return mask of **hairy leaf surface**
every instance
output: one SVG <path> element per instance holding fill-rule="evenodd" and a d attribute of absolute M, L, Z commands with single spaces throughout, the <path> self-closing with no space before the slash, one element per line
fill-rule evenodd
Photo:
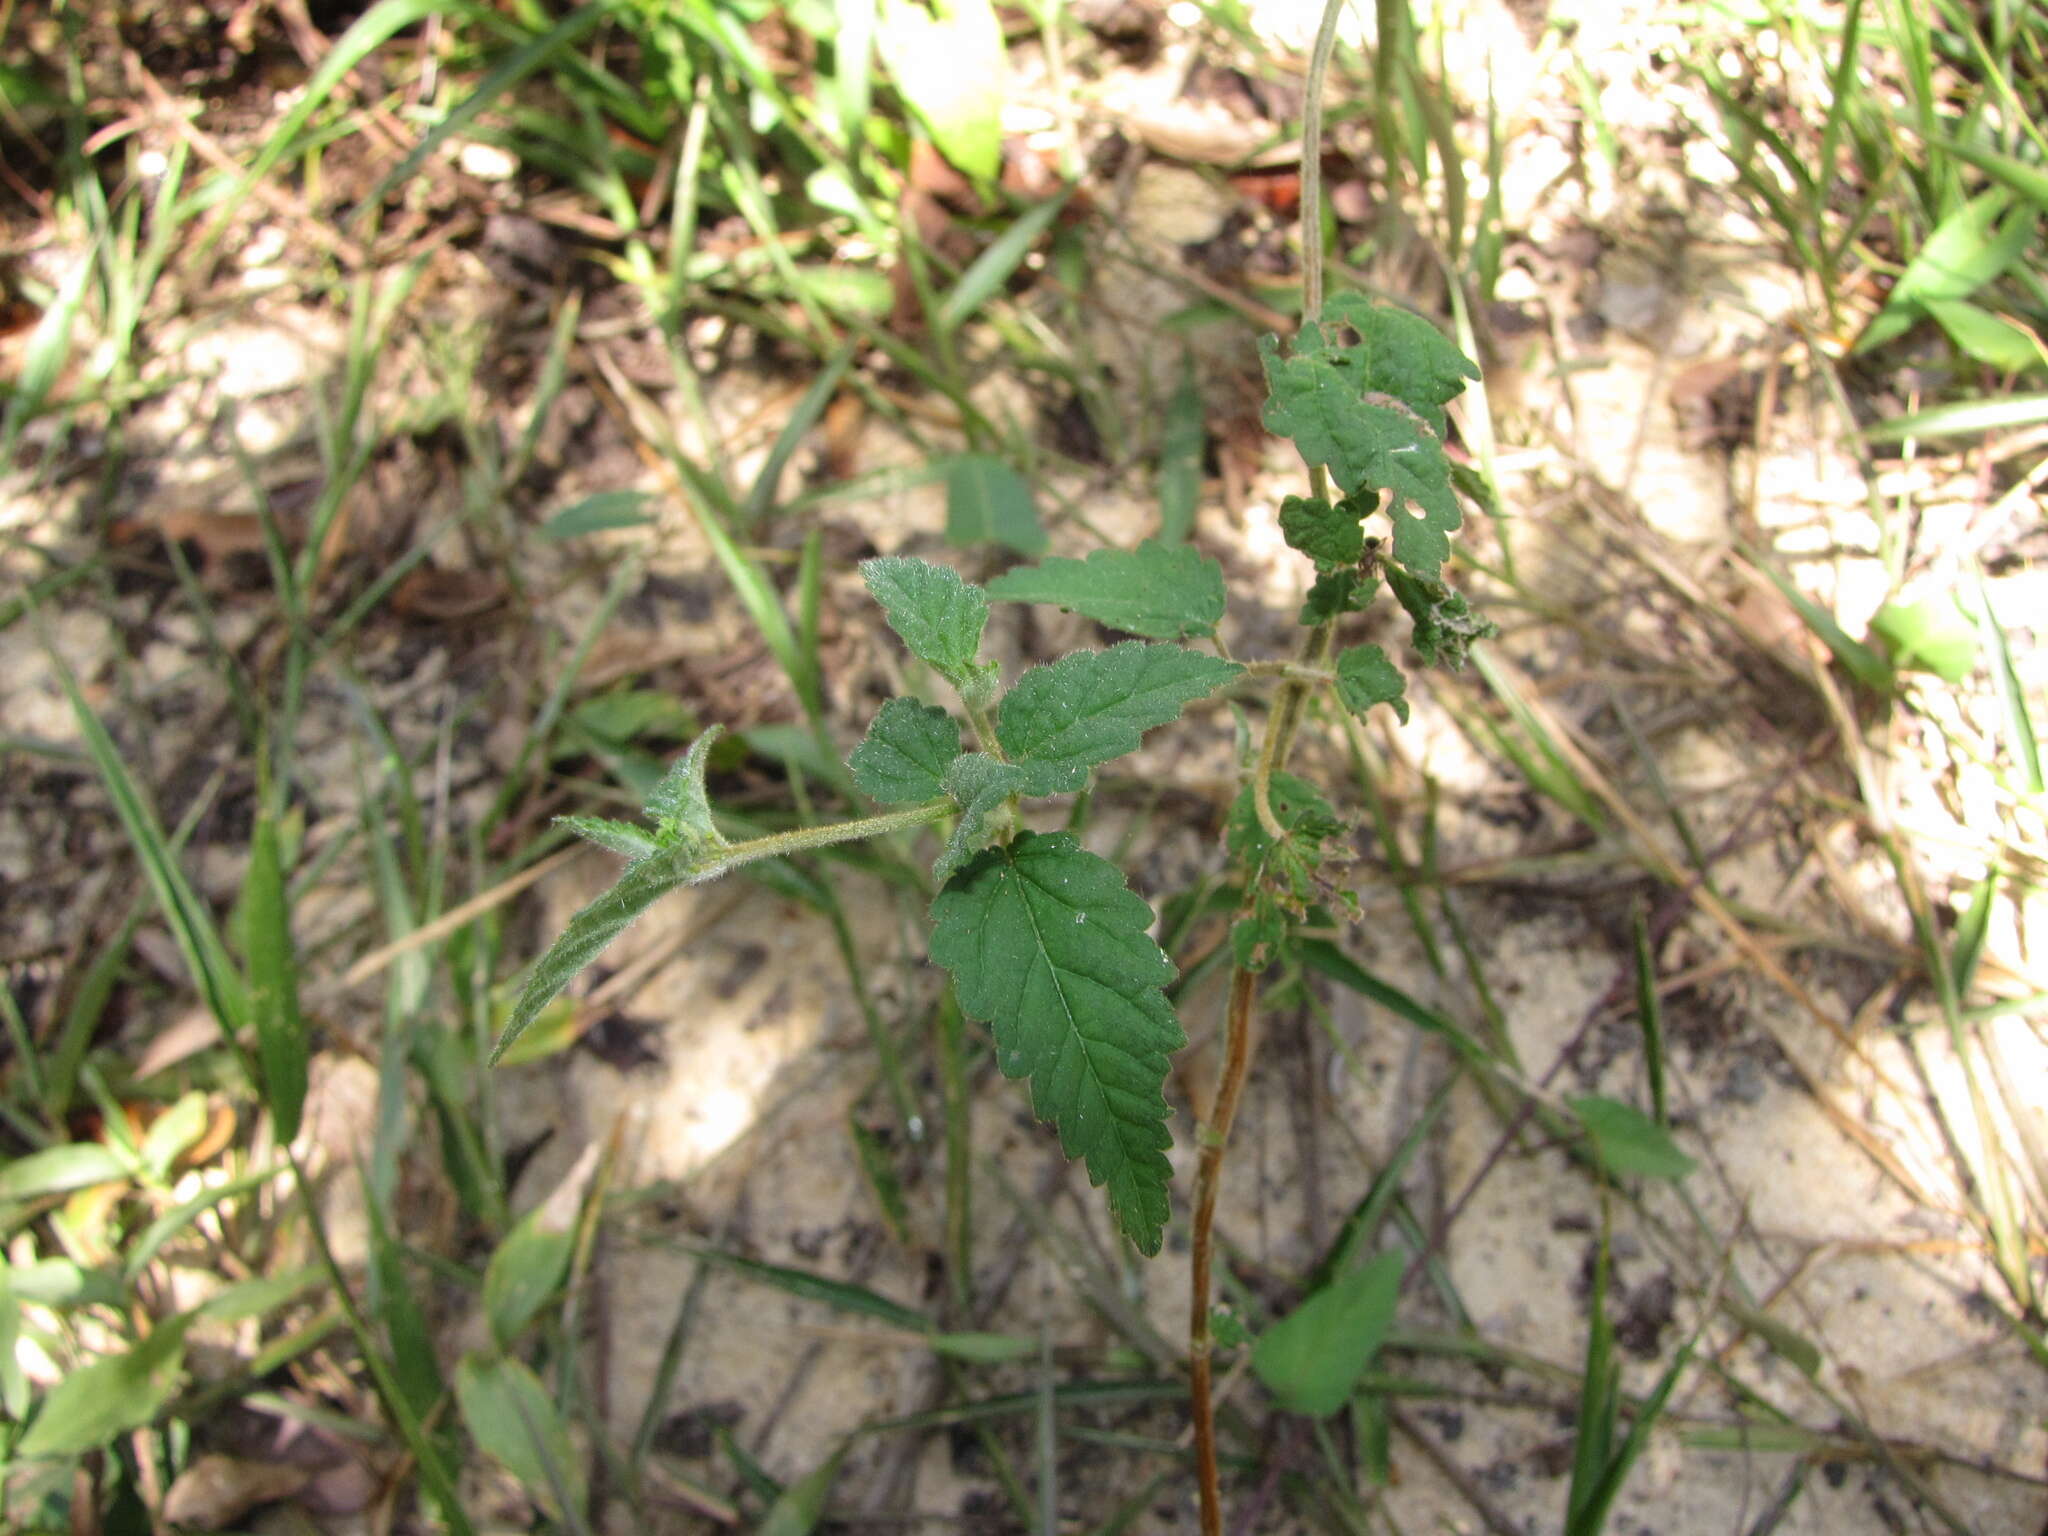
<path fill-rule="evenodd" d="M 1288 495 L 1283 501 L 1278 515 L 1285 542 L 1314 561 L 1320 569 L 1355 565 L 1363 555 L 1364 535 L 1361 524 L 1362 508 L 1356 500 L 1348 499 L 1334 506 L 1326 500 Z"/>
<path fill-rule="evenodd" d="M 1002 700 L 997 723 L 998 740 L 1009 759 L 1031 768 L 1045 786 L 1033 793 L 1058 793 L 1081 789 L 1091 767 L 1136 750 L 1145 731 L 1177 718 L 1186 703 L 1213 690 L 1242 670 L 1235 664 L 1170 645 L 1129 640 L 1102 652 L 1079 651 L 1026 673 Z"/>
<path fill-rule="evenodd" d="M 1442 665 L 1457 671 L 1466 664 L 1472 643 L 1496 635 L 1498 628 L 1473 612 L 1464 596 L 1448 589 L 1442 582 L 1421 580 L 1395 568 L 1387 572 L 1393 592 L 1413 621 L 1412 644 L 1426 665 Z"/>
<path fill-rule="evenodd" d="M 884 803 L 907 803 L 931 800 L 943 792 L 946 769 L 961 754 L 960 727 L 945 710 L 900 696 L 886 701 L 861 742 L 848 757 L 848 765 L 861 792 Z"/>
<path fill-rule="evenodd" d="M 556 818 L 556 823 L 588 841 L 630 860 L 638 860 L 659 851 L 660 846 L 653 835 L 644 828 L 634 824 L 607 818 L 572 815 Z"/>
<path fill-rule="evenodd" d="M 704 778 L 711 749 L 724 730 L 715 724 L 704 731 L 677 763 L 672 766 L 649 794 L 645 810 L 657 821 L 657 840 L 663 847 L 679 843 L 694 847 L 721 847 L 726 843 L 714 824 Z"/>
<path fill-rule="evenodd" d="M 993 1028 L 999 1067 L 1006 1076 L 1030 1078 L 1034 1113 L 1055 1125 L 1067 1156 L 1084 1158 L 1092 1182 L 1105 1187 L 1118 1224 L 1144 1254 L 1157 1254 L 1169 1214 L 1168 1109 L 1162 1093 L 1171 1054 L 1186 1041 L 1162 989 L 1175 969 L 1147 933 L 1153 914 L 1110 863 L 1082 849 L 1070 835 L 1026 833 L 1007 846 L 986 849 L 934 901 L 932 957 L 952 973 L 961 1007 Z"/>
<path fill-rule="evenodd" d="M 1363 575 L 1356 568 L 1341 567 L 1322 572 L 1306 596 L 1297 620 L 1302 626 L 1310 626 L 1349 612 L 1367 610 L 1378 593 L 1380 583 L 1377 578 Z"/>
<path fill-rule="evenodd" d="M 1225 611 L 1225 588 L 1221 565 L 1190 547 L 1147 540 L 1134 551 L 1100 549 L 1083 560 L 1055 558 L 1004 574 L 988 584 L 989 595 L 1000 600 L 1055 604 L 1123 632 L 1163 640 L 1211 634 Z"/>
<path fill-rule="evenodd" d="M 885 556 L 864 561 L 859 569 L 870 592 L 883 608 L 887 622 L 913 654 L 956 684 L 973 671 L 988 610 L 987 594 L 947 567 L 907 557 Z"/>
<path fill-rule="evenodd" d="M 1362 716 L 1375 704 L 1390 703 L 1403 724 L 1409 720 L 1409 707 L 1405 697 L 1405 678 L 1379 645 L 1362 645 L 1347 649 L 1338 658 L 1336 668 L 1336 690 L 1346 708 Z"/>
<path fill-rule="evenodd" d="M 1440 439 L 1446 433 L 1445 405 L 1481 376 L 1477 367 L 1429 321 L 1399 307 L 1377 304 L 1358 292 L 1341 292 L 1331 296 L 1324 305 L 1324 325 L 1345 324 L 1359 332 L 1361 343 L 1341 353 L 1361 370 L 1361 390 L 1396 396 L 1418 411 Z"/>
<path fill-rule="evenodd" d="M 683 844 L 661 850 L 628 866 L 616 884 L 579 911 L 531 971 L 490 1059 L 495 1064 L 570 980 L 616 939 L 642 912 L 671 890 L 723 871 L 717 852 L 692 844 Z"/>
<path fill-rule="evenodd" d="M 1391 394 L 1364 392 L 1364 370 L 1343 353 L 1331 353 L 1316 328 L 1305 328 L 1292 356 L 1282 357 L 1274 337 L 1263 338 L 1260 345 L 1270 387 L 1263 420 L 1270 430 L 1293 439 L 1307 460 L 1327 465 L 1340 487 L 1351 495 L 1370 487 L 1394 493 L 1386 509 L 1394 525 L 1394 556 L 1419 574 L 1434 579 L 1449 553 L 1448 537 L 1462 522 L 1442 444 L 1425 416 Z M 1421 510 L 1416 516 L 1403 502 Z"/>
<path fill-rule="evenodd" d="M 959 756 L 944 777 L 944 789 L 961 808 L 954 830 L 933 866 L 934 879 L 943 884 L 975 855 L 987 839 L 987 819 L 1010 795 L 1037 792 L 1030 789 L 1031 775 L 1016 765 L 1005 763 L 981 752 Z"/>

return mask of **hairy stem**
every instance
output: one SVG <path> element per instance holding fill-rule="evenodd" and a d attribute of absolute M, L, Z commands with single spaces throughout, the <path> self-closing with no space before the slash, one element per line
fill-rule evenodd
<path fill-rule="evenodd" d="M 1250 1067 L 1257 975 L 1241 966 L 1233 970 L 1226 1019 L 1225 1065 L 1201 1143 L 1193 1233 L 1190 1317 L 1190 1390 L 1203 1536 L 1221 1536 L 1223 1525 L 1212 1394 L 1210 1308 L 1215 1211 L 1229 1132 Z M 1320 153 L 1323 91 L 1344 0 L 1326 0 L 1306 79 L 1301 160 L 1302 204 L 1303 326 L 1317 322 L 1325 293 Z M 1263 830 L 1277 842 L 1287 837 L 1271 805 L 1272 776 L 1284 769 L 1314 682 L 1303 674 L 1325 670 L 1334 642 L 1335 619 L 1314 626 L 1303 644 L 1298 671 L 1287 672 L 1267 722 L 1253 781 L 1254 807 Z M 1321 464 L 1308 465 L 1312 496 L 1327 498 L 1328 481 Z"/>
<path fill-rule="evenodd" d="M 847 842 L 882 836 L 937 822 L 958 810 L 949 798 L 941 798 L 912 808 L 843 822 L 798 828 L 724 846 L 710 853 L 701 873 L 692 876 L 692 882 L 713 878 L 739 866 L 767 858 L 783 856 Z"/>

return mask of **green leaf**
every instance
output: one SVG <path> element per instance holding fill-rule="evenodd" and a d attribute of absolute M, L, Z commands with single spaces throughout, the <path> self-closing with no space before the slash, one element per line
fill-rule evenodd
<path fill-rule="evenodd" d="M 823 1464 L 785 1488 L 766 1512 L 755 1536 L 809 1536 L 821 1518 L 848 1449 L 843 1444 Z"/>
<path fill-rule="evenodd" d="M 886 701 L 847 762 L 859 791 L 883 803 L 911 803 L 931 800 L 943 792 L 946 769 L 961 753 L 960 727 L 945 710 L 900 696 Z"/>
<path fill-rule="evenodd" d="M 582 816 L 563 816 L 555 819 L 557 824 L 602 848 L 631 860 L 646 858 L 660 850 L 660 845 L 652 834 L 640 826 L 612 819 Z"/>
<path fill-rule="evenodd" d="M 1309 462 L 1325 464 L 1347 495 L 1372 487 L 1395 493 L 1385 508 L 1394 525 L 1394 556 L 1420 575 L 1435 579 L 1449 551 L 1448 536 L 1462 521 L 1441 443 L 1423 413 L 1392 395 L 1362 393 L 1360 369 L 1328 351 L 1316 327 L 1304 327 L 1292 356 L 1282 358 L 1274 337 L 1262 338 L 1260 345 L 1270 388 L 1263 419 L 1268 429 L 1292 439 Z M 1422 509 L 1419 516 L 1408 512 L 1404 501 Z"/>
<path fill-rule="evenodd" d="M 1868 352 L 1902 335 L 1923 312 L 1940 302 L 1966 299 L 2004 274 L 2025 251 L 2038 216 L 2030 209 L 2011 210 L 2012 194 L 1997 188 L 1969 200 L 1936 225 L 1894 284 L 1884 306 L 1856 341 L 1853 352 Z"/>
<path fill-rule="evenodd" d="M 950 568 L 907 557 L 880 557 L 864 561 L 859 569 L 870 592 L 883 609 L 890 626 L 913 654 L 958 687 L 976 671 L 979 647 L 988 612 L 988 598 L 981 588 L 968 583 Z"/>
<path fill-rule="evenodd" d="M 1001 113 L 1005 92 L 1005 58 L 1002 32 L 989 0 L 940 0 L 937 16 L 912 0 L 887 0 L 875 44 L 896 88 L 951 164 L 971 176 L 992 182 L 1001 170 Z"/>
<path fill-rule="evenodd" d="M 1097 550 L 1083 560 L 1053 557 L 1036 566 L 1012 570 L 989 583 L 988 595 L 999 600 L 1055 604 L 1123 632 L 1164 640 L 1212 634 L 1225 609 L 1224 577 L 1220 565 L 1191 547 L 1146 540 L 1135 551 Z"/>
<path fill-rule="evenodd" d="M 64 1376 L 48 1393 L 37 1416 L 14 1449 L 14 1457 L 24 1460 L 75 1456 L 104 1445 L 116 1436 L 149 1423 L 175 1392 L 182 1372 L 184 1336 L 193 1318 L 190 1314 L 161 1322 L 147 1339 L 124 1353 L 103 1356 Z"/>
<path fill-rule="evenodd" d="M 1292 835 L 1316 842 L 1343 829 L 1327 799 L 1313 784 L 1283 771 L 1274 773 L 1269 784 L 1269 803 L 1281 826 Z M 1254 787 L 1247 782 L 1236 797 L 1226 821 L 1226 845 L 1232 864 L 1251 869 L 1263 861 L 1274 846 L 1257 815 Z"/>
<path fill-rule="evenodd" d="M 1324 571 L 1310 588 L 1296 622 L 1304 626 L 1313 626 L 1348 612 L 1366 611 L 1379 590 L 1379 580 L 1348 567 Z"/>
<path fill-rule="evenodd" d="M 943 884 L 973 857 L 987 839 L 987 818 L 1013 794 L 1032 793 L 1033 776 L 1024 769 L 981 753 L 961 755 L 950 765 L 943 788 L 961 808 L 961 816 L 933 868 L 934 879 Z"/>
<path fill-rule="evenodd" d="M 1278 958 L 1287 938 L 1288 921 L 1278 902 L 1268 893 L 1262 890 L 1254 894 L 1251 913 L 1233 922 L 1230 932 L 1233 959 L 1236 965 L 1255 974 L 1263 972 Z"/>
<path fill-rule="evenodd" d="M 1144 731 L 1176 719 L 1187 702 L 1212 691 L 1242 670 L 1238 665 L 1171 645 L 1128 641 L 1101 652 L 1080 651 L 1027 672 L 1001 700 L 996 733 L 1005 754 L 1014 762 L 1030 766 L 1046 786 L 1033 793 L 1058 793 L 1081 789 L 1091 768 L 1137 749 Z"/>
<path fill-rule="evenodd" d="M 1016 470 L 1002 460 L 990 455 L 961 455 L 948 462 L 946 477 L 948 502 L 947 540 L 958 547 L 992 542 L 1032 557 L 1043 553 L 1049 541 L 1040 522 L 1030 485 Z"/>
<path fill-rule="evenodd" d="M 1364 553 L 1364 536 L 1361 520 L 1364 513 L 1373 509 L 1374 498 L 1348 498 L 1334 506 L 1326 500 L 1289 495 L 1283 500 L 1278 519 L 1287 544 L 1316 562 L 1318 568 L 1355 566 Z"/>
<path fill-rule="evenodd" d="M 1324 305 L 1322 326 L 1347 325 L 1359 333 L 1361 342 L 1341 353 L 1362 371 L 1361 392 L 1379 392 L 1399 399 L 1422 415 L 1438 438 L 1444 437 L 1447 425 L 1443 407 L 1481 376 L 1477 366 L 1425 318 L 1401 307 L 1374 303 L 1361 293 L 1346 291 L 1332 295 Z"/>
<path fill-rule="evenodd" d="M 255 1032 L 256 1057 L 265 1098 L 274 1120 L 276 1140 L 287 1144 L 296 1137 L 308 1084 L 307 1036 L 298 1001 L 296 960 L 290 931 L 289 912 L 276 820 L 266 813 L 257 819 L 243 899 L 249 971 L 249 1004 Z"/>
<path fill-rule="evenodd" d="M 1410 713 L 1405 696 L 1405 678 L 1379 645 L 1364 645 L 1349 648 L 1340 654 L 1336 667 L 1336 691 L 1346 708 L 1362 717 L 1375 704 L 1390 703 L 1401 722 L 1407 723 Z"/>
<path fill-rule="evenodd" d="M 715 853 L 684 844 L 660 851 L 629 866 L 615 885 L 579 911 L 529 974 L 505 1028 L 492 1052 L 490 1063 L 496 1065 L 554 997 L 654 902 L 675 888 L 717 875 L 723 868 Z"/>
<path fill-rule="evenodd" d="M 1869 633 L 1882 644 L 1894 669 L 1926 671 L 1956 685 L 1964 681 L 1975 669 L 1978 647 L 1977 630 L 1951 594 L 1944 592 L 1910 603 L 1888 602 L 1872 617 Z"/>
<path fill-rule="evenodd" d="M 1925 307 L 1960 350 L 1976 360 L 2001 371 L 2016 372 L 2048 364 L 2048 354 L 2030 333 L 2012 321 L 1961 300 L 1927 300 Z"/>
<path fill-rule="evenodd" d="M 1160 539 L 1168 544 L 1183 541 L 1191 535 L 1200 498 L 1206 433 L 1203 404 L 1196 382 L 1191 355 L 1184 354 L 1179 382 L 1166 407 L 1159 466 Z"/>
<path fill-rule="evenodd" d="M 1669 1132 L 1638 1110 L 1620 1101 L 1600 1096 L 1582 1096 L 1567 1100 L 1570 1108 L 1589 1132 L 1599 1160 L 1609 1173 L 1618 1176 L 1639 1174 L 1647 1177 L 1681 1180 L 1695 1170 L 1695 1161 L 1677 1147 Z"/>
<path fill-rule="evenodd" d="M 630 490 L 613 490 L 590 495 L 553 514 L 540 529 L 540 538 L 551 541 L 562 541 L 599 532 L 651 524 L 655 519 L 643 509 L 653 498 L 650 493 Z"/>
<path fill-rule="evenodd" d="M 710 752 L 724 729 L 714 724 L 702 732 L 683 757 L 674 764 L 651 791 L 644 805 L 648 815 L 656 820 L 656 841 L 661 848 L 680 847 L 704 850 L 723 848 L 727 842 L 714 825 L 705 779 Z"/>
<path fill-rule="evenodd" d="M 1399 1250 L 1389 1250 L 1355 1270 L 1335 1278 L 1258 1336 L 1251 1358 L 1253 1370 L 1285 1411 L 1317 1417 L 1333 1414 L 1346 1404 L 1384 1339 L 1395 1314 L 1404 1260 Z"/>
<path fill-rule="evenodd" d="M 104 1144 L 88 1142 L 56 1146 L 12 1160 L 0 1169 L 0 1202 L 27 1200 L 129 1178 L 133 1172 L 129 1164 Z"/>
<path fill-rule="evenodd" d="M 1175 970 L 1147 933 L 1154 914 L 1109 862 L 1083 850 L 1070 835 L 1025 833 L 1008 846 L 986 849 L 933 902 L 932 958 L 951 971 L 962 1010 L 992 1026 L 1003 1075 L 1030 1078 L 1034 1113 L 1056 1125 L 1067 1156 L 1084 1158 L 1092 1182 L 1104 1187 L 1121 1228 L 1147 1256 L 1158 1253 L 1169 1212 L 1168 1109 L 1162 1093 L 1171 1054 L 1186 1041 L 1162 989 Z"/>
<path fill-rule="evenodd" d="M 525 1326 L 556 1293 L 567 1273 L 577 1239 L 573 1223 L 565 1223 L 548 1202 L 522 1216 L 492 1253 L 485 1272 L 481 1297 L 493 1337 L 501 1348 L 508 1348 Z"/>
<path fill-rule="evenodd" d="M 1466 664 L 1472 643 L 1497 635 L 1497 627 L 1473 612 L 1466 598 L 1438 581 L 1423 580 L 1397 567 L 1388 567 L 1388 581 L 1396 597 L 1409 614 L 1413 623 L 1412 644 L 1426 665 L 1441 665 L 1457 671 Z"/>
<path fill-rule="evenodd" d="M 455 1397 L 465 1425 L 477 1446 L 511 1472 L 531 1495 L 560 1517 L 564 1498 L 579 1517 L 585 1502 L 582 1469 L 551 1393 L 522 1361 L 483 1352 L 471 1352 L 459 1362 L 455 1375 Z"/>

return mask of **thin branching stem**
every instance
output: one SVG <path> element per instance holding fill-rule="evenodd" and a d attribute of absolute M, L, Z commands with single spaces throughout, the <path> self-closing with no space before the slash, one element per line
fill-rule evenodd
<path fill-rule="evenodd" d="M 1256 974 L 1241 966 L 1233 970 L 1225 1025 L 1225 1064 L 1201 1140 L 1194 1219 L 1190 1300 L 1190 1392 L 1203 1536 L 1221 1536 L 1223 1525 L 1212 1391 L 1210 1314 L 1215 1212 L 1229 1132 L 1248 1076 L 1252 1053 Z M 1302 203 L 1303 325 L 1316 323 L 1323 304 L 1324 264 L 1320 151 L 1323 91 L 1344 0 L 1326 0 L 1307 75 L 1301 158 Z M 1319 686 L 1334 644 L 1335 619 L 1316 624 L 1307 637 L 1295 667 L 1287 669 L 1268 721 L 1254 775 L 1253 802 L 1261 827 L 1277 842 L 1287 837 L 1271 805 L 1272 776 L 1284 769 L 1313 687 Z M 1309 464 L 1311 492 L 1318 500 L 1329 495 L 1323 466 Z"/>

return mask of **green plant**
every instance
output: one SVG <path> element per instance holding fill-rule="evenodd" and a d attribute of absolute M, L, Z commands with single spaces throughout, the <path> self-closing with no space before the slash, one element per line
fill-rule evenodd
<path fill-rule="evenodd" d="M 716 727 L 706 732 L 645 799 L 645 824 L 577 816 L 569 827 L 629 861 L 615 885 L 578 913 L 529 974 L 493 1056 L 500 1060 L 568 981 L 665 893 L 759 861 L 947 822 L 951 828 L 933 865 L 932 957 L 949 971 L 961 1010 L 991 1027 L 1001 1072 L 1030 1082 L 1033 1107 L 1105 1192 L 1118 1227 L 1143 1254 L 1158 1253 L 1169 1216 L 1165 1077 L 1184 1035 L 1165 991 L 1175 969 L 1149 934 L 1154 914 L 1115 866 L 1066 833 L 1024 829 L 1022 801 L 1073 793 L 1196 700 L 1224 688 L 1276 684 L 1262 743 L 1248 755 L 1227 838 L 1235 890 L 1227 1068 L 1202 1138 L 1190 1350 L 1205 1528 L 1221 1524 L 1209 1383 L 1209 1260 L 1217 1175 L 1245 1071 L 1260 974 L 1292 950 L 1303 925 L 1325 926 L 1354 900 L 1334 874 L 1344 825 L 1318 789 L 1284 770 L 1304 714 L 1322 701 L 1355 715 L 1386 704 L 1406 720 L 1405 678 L 1380 645 L 1339 645 L 1339 628 L 1387 588 L 1412 620 L 1414 648 L 1425 663 L 1458 666 L 1488 627 L 1442 579 L 1463 496 L 1478 489 L 1444 453 L 1445 409 L 1478 370 L 1424 318 L 1347 292 L 1321 303 L 1319 252 L 1310 251 L 1307 318 L 1291 345 L 1265 340 L 1266 425 L 1294 441 L 1311 469 L 1309 494 L 1285 499 L 1282 532 L 1316 571 L 1298 620 L 1307 633 L 1296 658 L 1244 662 L 1229 656 L 1216 632 L 1227 602 L 1222 567 L 1191 548 L 1159 542 L 1014 570 L 979 588 L 945 567 L 899 556 L 866 561 L 862 574 L 895 634 L 956 698 L 960 715 L 912 696 L 887 701 L 845 764 L 854 786 L 871 800 L 905 809 L 734 841 L 722 832 L 704 781 Z M 1034 667 L 1006 689 L 980 647 L 991 600 L 1056 604 L 1137 638 Z M 1383 1328 L 1395 1287 L 1340 1275 L 1346 1316 L 1368 1303 Z M 1372 1354 L 1367 1346 L 1342 1381 L 1319 1381 L 1313 1400 L 1344 1399 Z"/>

